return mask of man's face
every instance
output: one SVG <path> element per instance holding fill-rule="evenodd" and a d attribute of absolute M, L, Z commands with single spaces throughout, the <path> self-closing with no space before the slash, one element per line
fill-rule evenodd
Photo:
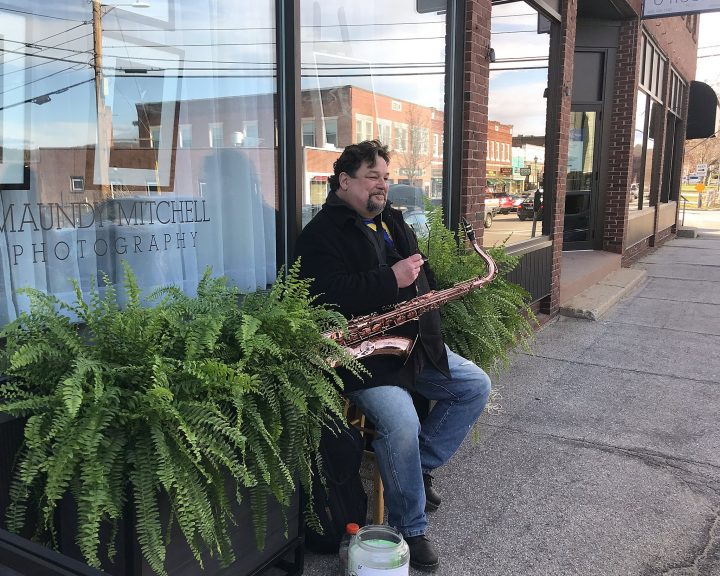
<path fill-rule="evenodd" d="M 340 186 L 337 192 L 338 196 L 348 204 L 363 217 L 371 218 L 383 211 L 387 200 L 388 188 L 387 180 L 389 176 L 388 165 L 383 158 L 378 156 L 374 166 L 370 167 L 365 161 L 358 169 L 354 177 L 344 172 L 339 175 Z"/>

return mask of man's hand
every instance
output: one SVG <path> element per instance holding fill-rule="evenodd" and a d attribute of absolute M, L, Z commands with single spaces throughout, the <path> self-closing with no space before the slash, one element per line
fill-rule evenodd
<path fill-rule="evenodd" d="M 394 264 L 391 268 L 395 276 L 399 288 L 404 288 L 411 285 L 415 281 L 424 262 L 423 257 L 419 254 L 415 254 Z"/>

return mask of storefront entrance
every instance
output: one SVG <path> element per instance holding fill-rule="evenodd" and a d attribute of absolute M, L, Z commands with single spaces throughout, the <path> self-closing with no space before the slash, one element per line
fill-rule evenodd
<path fill-rule="evenodd" d="M 594 249 L 595 240 L 601 233 L 597 230 L 598 220 L 598 173 L 597 162 L 600 137 L 600 106 L 594 105 L 573 107 L 569 137 L 566 195 L 563 239 L 564 237 L 563 250 Z"/>

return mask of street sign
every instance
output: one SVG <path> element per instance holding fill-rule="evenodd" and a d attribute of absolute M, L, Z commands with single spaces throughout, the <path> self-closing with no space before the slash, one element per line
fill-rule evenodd
<path fill-rule="evenodd" d="M 708 168 L 708 164 L 704 163 L 702 164 L 697 164 L 695 173 L 699 176 L 706 176 L 707 174 Z"/>
<path fill-rule="evenodd" d="M 705 186 L 702 182 L 698 182 L 695 186 L 695 190 L 698 192 L 703 192 L 705 188 Z"/>
<path fill-rule="evenodd" d="M 523 176 L 527 176 L 531 174 L 531 168 L 528 167 L 518 168 L 518 173 Z"/>

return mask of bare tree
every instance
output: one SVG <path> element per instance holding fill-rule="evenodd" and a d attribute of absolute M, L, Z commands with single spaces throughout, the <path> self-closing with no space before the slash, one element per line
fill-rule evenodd
<path fill-rule="evenodd" d="M 422 187 L 424 171 L 429 167 L 431 159 L 430 142 L 430 110 L 411 103 L 407 105 L 405 116 L 407 128 L 407 137 L 406 142 L 401 142 L 401 146 L 396 146 L 399 153 L 401 173 L 407 176 L 410 185 Z"/>
<path fill-rule="evenodd" d="M 686 142 L 683 163 L 683 170 L 685 174 L 691 173 L 695 172 L 697 164 L 706 164 L 709 168 L 701 180 L 707 187 L 707 205 L 711 206 L 718 202 L 718 188 L 720 188 L 719 167 L 720 169 L 720 138 L 716 137 L 711 137 L 699 142 L 690 141 Z"/>

